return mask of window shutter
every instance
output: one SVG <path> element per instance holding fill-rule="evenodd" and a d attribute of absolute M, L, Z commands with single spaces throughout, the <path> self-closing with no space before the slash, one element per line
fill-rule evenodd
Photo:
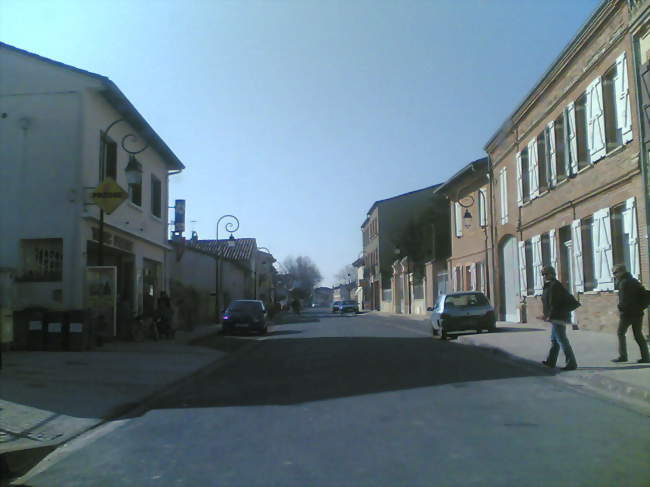
<path fill-rule="evenodd" d="M 517 151 L 516 157 L 517 179 L 517 185 L 518 205 L 520 208 L 523 204 L 523 193 L 522 170 L 522 166 L 521 153 Z"/>
<path fill-rule="evenodd" d="M 518 242 L 519 252 L 519 263 L 520 297 L 523 297 L 527 295 L 527 286 L 526 265 L 525 242 Z"/>
<path fill-rule="evenodd" d="M 574 285 L 576 292 L 584 292 L 583 266 L 582 257 L 581 227 L 581 221 L 579 219 L 572 221 L 571 228 L 574 264 Z"/>
<path fill-rule="evenodd" d="M 533 261 L 532 266 L 533 270 L 534 294 L 537 295 L 541 295 L 543 290 L 543 284 L 541 276 L 542 261 L 541 256 L 541 239 L 540 235 L 536 235 L 531 238 Z"/>
<path fill-rule="evenodd" d="M 452 267 L 451 278 L 451 288 L 452 292 L 455 292 L 457 290 L 456 285 L 456 267 Z"/>
<path fill-rule="evenodd" d="M 593 260 L 594 264 L 593 269 L 593 281 L 595 285 L 594 289 L 600 290 L 600 279 L 602 264 L 601 266 L 602 255 L 601 232 L 602 226 L 601 221 L 603 216 L 602 213 L 602 209 L 593 214 L 592 233 L 592 238 Z"/>
<path fill-rule="evenodd" d="M 613 261 L 613 254 L 611 234 L 611 223 L 610 208 L 605 208 L 600 211 L 602 215 L 600 219 L 601 228 L 599 232 L 600 236 L 600 259 L 601 257 L 598 285 L 600 290 L 614 290 L 614 281 L 612 273 Z"/>
<path fill-rule="evenodd" d="M 507 184 L 507 176 L 506 167 L 502 167 L 500 174 L 500 178 L 501 214 L 501 223 L 504 224 L 508 222 L 508 202 L 507 195 L 508 191 Z"/>
<path fill-rule="evenodd" d="M 476 265 L 477 264 L 473 263 L 470 266 L 470 270 L 471 290 L 473 291 L 477 289 L 476 282 Z"/>
<path fill-rule="evenodd" d="M 624 52 L 617 58 L 616 65 L 617 69 L 614 84 L 616 104 L 617 127 L 621 132 L 622 140 L 623 144 L 627 143 L 632 140 L 633 136 L 632 129 L 630 101 L 629 97 L 628 76 L 626 58 L 626 52 Z"/>
<path fill-rule="evenodd" d="M 546 136 L 547 144 L 548 157 L 547 158 L 550 176 L 550 186 L 553 187 L 556 185 L 557 181 L 556 153 L 556 148 L 554 126 L 554 121 L 551 121 L 547 126 Z"/>
<path fill-rule="evenodd" d="M 606 155 L 606 149 L 603 102 L 602 87 L 602 81 L 599 76 L 589 85 L 586 92 L 587 98 L 587 114 L 588 142 L 589 157 L 592 164 L 601 159 Z"/>
<path fill-rule="evenodd" d="M 623 217 L 623 232 L 628 235 L 629 249 L 629 258 L 630 260 L 628 270 L 636 279 L 640 279 L 639 251 L 638 232 L 635 197 L 626 200 L 626 208 Z"/>
<path fill-rule="evenodd" d="M 529 142 L 528 147 L 529 174 L 530 188 L 530 197 L 531 199 L 535 198 L 539 196 L 539 178 L 537 146 L 536 138 Z"/>
<path fill-rule="evenodd" d="M 485 189 L 479 189 L 479 193 L 478 197 L 479 201 L 479 226 L 483 227 L 487 226 L 487 195 Z"/>
<path fill-rule="evenodd" d="M 487 263 L 483 262 L 479 264 L 480 275 L 479 273 L 480 283 L 480 291 L 484 293 L 486 293 L 486 285 L 487 287 L 486 278 L 486 264 Z"/>
<path fill-rule="evenodd" d="M 566 106 L 565 118 L 565 122 L 567 138 L 567 145 L 570 162 L 570 174 L 577 174 L 578 170 L 577 142 L 576 137 L 575 107 L 573 102 Z"/>
<path fill-rule="evenodd" d="M 454 206 L 455 212 L 454 211 L 455 219 L 455 233 L 456 237 L 461 237 L 462 235 L 462 220 L 461 207 L 459 203 L 458 202 L 454 202 Z"/>
<path fill-rule="evenodd" d="M 549 232 L 549 249 L 550 265 L 558 272 L 557 263 L 556 242 L 555 229 L 551 229 Z"/>

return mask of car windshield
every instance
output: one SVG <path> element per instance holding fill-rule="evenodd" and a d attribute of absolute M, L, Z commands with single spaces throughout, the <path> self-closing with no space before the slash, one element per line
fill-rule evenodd
<path fill-rule="evenodd" d="M 344 301 L 343 304 L 346 305 L 355 305 L 358 303 L 355 301 L 351 301 L 352 300 L 348 301 Z"/>
<path fill-rule="evenodd" d="M 457 307 L 463 307 L 484 306 L 489 305 L 487 298 L 481 293 L 476 293 L 474 294 L 465 294 L 459 295 L 447 296 L 445 302 L 446 305 L 451 305 Z"/>
<path fill-rule="evenodd" d="M 228 309 L 231 311 L 235 311 L 239 312 L 243 311 L 248 312 L 257 312 L 262 310 L 260 303 L 253 302 L 239 301 L 231 303 Z"/>

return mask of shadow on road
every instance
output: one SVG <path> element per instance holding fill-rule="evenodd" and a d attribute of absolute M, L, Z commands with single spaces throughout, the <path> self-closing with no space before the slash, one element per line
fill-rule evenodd
<path fill-rule="evenodd" d="M 223 365 L 211 375 L 192 379 L 157 404 L 156 408 L 222 407 L 248 405 L 283 405 L 415 388 L 522 377 L 554 375 L 553 371 L 542 369 L 538 371 L 495 358 L 489 354 L 474 347 L 447 343 L 426 338 L 389 338 L 348 337 L 336 338 L 275 339 L 266 341 L 238 358 Z"/>

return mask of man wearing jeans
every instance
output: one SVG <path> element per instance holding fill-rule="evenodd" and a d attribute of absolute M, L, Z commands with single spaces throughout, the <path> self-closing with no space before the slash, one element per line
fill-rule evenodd
<path fill-rule="evenodd" d="M 563 369 L 567 371 L 577 369 L 577 364 L 575 356 L 566 334 L 566 325 L 569 320 L 569 312 L 567 306 L 567 297 L 568 293 L 563 286 L 556 278 L 556 273 L 554 267 L 549 266 L 542 268 L 542 275 L 544 280 L 544 284 L 542 297 L 543 311 L 544 315 L 539 318 L 545 321 L 550 321 L 552 325 L 551 346 L 546 360 L 541 363 L 552 368 L 556 365 L 560 347 L 564 353 L 566 365 Z"/>
<path fill-rule="evenodd" d="M 650 363 L 650 359 L 648 351 L 648 347 L 642 333 L 643 307 L 640 294 L 641 286 L 639 282 L 629 273 L 624 265 L 616 265 L 613 270 L 617 288 L 619 301 L 618 306 L 620 316 L 618 330 L 619 356 L 612 361 L 618 363 L 628 361 L 626 342 L 626 333 L 629 327 L 632 326 L 634 337 L 640 349 L 641 359 L 637 363 Z"/>

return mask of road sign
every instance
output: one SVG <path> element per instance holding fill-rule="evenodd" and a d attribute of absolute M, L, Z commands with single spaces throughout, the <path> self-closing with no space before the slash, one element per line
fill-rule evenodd
<path fill-rule="evenodd" d="M 103 182 L 98 185 L 93 192 L 92 195 L 93 202 L 102 209 L 105 213 L 110 214 L 121 205 L 128 196 L 128 193 L 123 189 L 111 178 L 105 178 Z"/>

